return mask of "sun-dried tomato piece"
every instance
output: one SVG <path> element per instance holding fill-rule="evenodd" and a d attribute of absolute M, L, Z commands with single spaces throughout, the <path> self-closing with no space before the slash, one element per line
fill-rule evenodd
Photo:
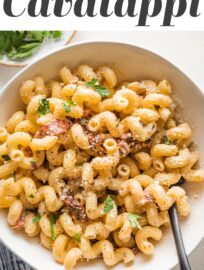
<path fill-rule="evenodd" d="M 102 134 L 88 133 L 88 138 L 90 145 L 90 146 L 89 150 L 91 155 L 96 156 L 103 156 L 106 152 L 106 151 L 103 145 L 105 140 L 107 137 L 107 135 L 106 134 Z"/>
<path fill-rule="evenodd" d="M 134 255 L 137 255 L 139 252 L 139 250 L 137 246 L 136 245 L 133 249 L 132 247 L 132 253 L 133 251 Z"/>
<path fill-rule="evenodd" d="M 75 200 L 73 196 L 72 195 L 68 195 L 68 196 L 64 202 L 68 209 L 71 213 L 72 214 L 76 217 L 77 220 L 80 220 L 84 222 L 87 222 L 88 218 L 85 212 L 85 209 L 84 208 L 79 201 Z"/>
<path fill-rule="evenodd" d="M 25 224 L 25 218 L 24 217 L 20 217 L 20 218 L 15 226 L 11 227 L 16 230 L 20 230 L 24 228 Z"/>
<path fill-rule="evenodd" d="M 68 120 L 64 120 L 54 119 L 46 125 L 40 127 L 37 132 L 36 131 L 35 137 L 40 138 L 42 138 L 48 135 L 53 136 L 60 135 L 66 133 L 71 126 L 71 122 Z"/>
<path fill-rule="evenodd" d="M 83 116 L 84 118 L 88 118 L 92 117 L 95 113 L 91 110 L 89 109 L 85 109 L 84 112 Z"/>

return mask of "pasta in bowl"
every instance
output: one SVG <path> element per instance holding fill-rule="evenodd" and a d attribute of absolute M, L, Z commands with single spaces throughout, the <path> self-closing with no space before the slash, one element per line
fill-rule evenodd
<path fill-rule="evenodd" d="M 102 65 L 95 68 L 86 64 L 81 64 L 72 69 L 67 66 L 62 67 L 56 76 L 47 80 L 40 76 L 27 78 L 19 86 L 18 92 L 24 108 L 14 113 L 0 129 L 0 154 L 1 158 L 0 173 L 0 208 L 8 209 L 7 222 L 16 233 L 21 230 L 29 237 L 38 238 L 42 246 L 51 252 L 56 262 L 64 265 L 65 270 L 70 270 L 80 261 L 91 261 L 100 257 L 106 266 L 113 266 L 121 262 L 130 265 L 140 251 L 148 257 L 153 254 L 154 248 L 163 237 L 163 230 L 169 223 L 168 210 L 175 202 L 181 216 L 187 217 L 191 211 L 186 191 L 181 185 L 183 180 L 197 184 L 204 181 L 204 170 L 195 167 L 198 161 L 198 152 L 192 148 L 192 129 L 186 121 L 182 121 L 177 117 L 176 104 L 172 96 L 172 85 L 165 79 L 160 81 L 142 80 L 119 82 L 114 69 L 107 65 Z"/>

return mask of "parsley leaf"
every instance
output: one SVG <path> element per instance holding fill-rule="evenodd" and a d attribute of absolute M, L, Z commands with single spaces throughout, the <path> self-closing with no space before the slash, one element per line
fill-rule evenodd
<path fill-rule="evenodd" d="M 0 55 L 7 55 L 8 58 L 13 60 L 17 60 L 25 58 L 30 56 L 34 54 L 35 52 L 41 45 L 46 38 L 53 39 L 58 39 L 62 36 L 62 32 L 60 31 L 0 31 Z"/>
<path fill-rule="evenodd" d="M 9 155 L 8 155 L 2 155 L 2 158 L 6 161 L 12 160 L 11 159 Z"/>
<path fill-rule="evenodd" d="M 74 101 L 70 100 L 66 101 L 63 102 L 63 107 L 68 114 L 71 110 L 71 107 L 74 106 L 76 106 L 76 103 Z"/>
<path fill-rule="evenodd" d="M 41 217 L 41 215 L 37 212 L 36 212 L 32 222 L 34 224 L 38 223 Z"/>
<path fill-rule="evenodd" d="M 27 38 L 35 40 L 41 42 L 43 41 L 45 33 L 44 35 L 44 31 L 29 31 L 27 34 Z"/>
<path fill-rule="evenodd" d="M 7 54 L 8 58 L 12 59 L 13 60 L 18 60 L 24 58 L 26 58 L 32 56 L 33 52 L 31 51 L 20 52 L 16 53 L 15 51 L 11 51 L 11 52 Z"/>
<path fill-rule="evenodd" d="M 54 226 L 56 222 L 59 217 L 59 215 L 58 214 L 52 213 L 49 217 L 50 224 L 50 228 L 51 238 L 53 242 L 56 238 L 54 228 Z"/>
<path fill-rule="evenodd" d="M 77 232 L 74 236 L 74 240 L 79 241 L 77 242 L 81 242 L 81 235 L 78 233 Z"/>
<path fill-rule="evenodd" d="M 29 198 L 34 198 L 34 196 L 35 195 L 31 194 L 30 193 Z"/>
<path fill-rule="evenodd" d="M 110 196 L 107 196 L 107 198 L 105 200 L 104 213 L 106 214 L 110 212 L 113 208 L 115 204 L 115 203 Z"/>
<path fill-rule="evenodd" d="M 110 95 L 110 91 L 106 88 L 100 85 L 99 84 L 97 79 L 95 78 L 92 79 L 92 80 L 86 83 L 86 85 L 87 87 L 94 88 L 97 93 L 102 97 L 108 97 Z"/>
<path fill-rule="evenodd" d="M 142 217 L 136 214 L 128 214 L 128 219 L 132 227 L 135 228 L 141 229 L 141 227 L 138 221 L 139 217 L 140 218 Z"/>
<path fill-rule="evenodd" d="M 96 86 L 95 89 L 98 94 L 102 97 L 108 97 L 110 95 L 110 91 L 104 87 L 99 85 L 100 86 Z"/>
<path fill-rule="evenodd" d="M 40 101 L 40 103 L 38 109 L 38 113 L 41 115 L 45 115 L 49 113 L 50 111 L 49 102 L 44 96 Z"/>
<path fill-rule="evenodd" d="M 92 79 L 92 80 L 86 83 L 86 85 L 87 87 L 94 88 L 95 86 L 98 82 L 99 81 L 95 78 Z"/>
<path fill-rule="evenodd" d="M 170 145 L 171 143 L 171 142 L 167 136 L 165 136 L 167 135 L 163 136 L 162 141 L 163 144 Z"/>
<path fill-rule="evenodd" d="M 51 33 L 50 38 L 58 39 L 61 38 L 62 34 L 62 31 L 50 31 Z"/>

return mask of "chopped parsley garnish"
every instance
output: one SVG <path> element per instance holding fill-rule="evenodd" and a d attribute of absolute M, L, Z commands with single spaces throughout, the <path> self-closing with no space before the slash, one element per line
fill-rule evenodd
<path fill-rule="evenodd" d="M 108 97 L 110 95 L 110 91 L 108 89 L 103 86 L 99 85 L 99 83 L 97 79 L 93 78 L 92 80 L 86 83 L 86 86 L 91 88 L 95 89 L 96 92 L 102 97 Z"/>
<path fill-rule="evenodd" d="M 110 95 L 110 91 L 104 87 L 102 86 L 97 86 L 95 89 L 98 94 L 102 97 L 108 97 Z"/>
<path fill-rule="evenodd" d="M 142 217 L 136 214 L 128 214 L 128 219 L 132 227 L 135 228 L 141 229 L 141 227 L 138 221 L 139 217 L 140 218 Z"/>
<path fill-rule="evenodd" d="M 62 32 L 60 31 L 1 31 L 0 34 L 0 58 L 2 58 L 4 54 L 5 55 L 10 59 L 15 60 L 17 60 L 25 58 L 30 56 L 34 54 L 36 51 L 41 45 L 46 38 L 51 39 L 58 39 L 62 36 Z"/>
<path fill-rule="evenodd" d="M 74 236 L 74 240 L 79 241 L 77 242 L 81 242 L 81 235 L 78 233 L 77 232 Z"/>
<path fill-rule="evenodd" d="M 167 135 L 163 136 L 162 141 L 163 144 L 170 145 L 171 143 L 171 142 L 167 136 L 165 136 Z"/>
<path fill-rule="evenodd" d="M 34 223 L 32 224 L 34 224 L 38 223 L 41 217 L 41 215 L 37 212 L 36 212 L 32 222 Z"/>
<path fill-rule="evenodd" d="M 74 106 L 76 106 L 76 103 L 74 101 L 70 100 L 66 101 L 63 102 L 63 107 L 66 112 L 69 113 L 71 111 L 71 107 Z"/>
<path fill-rule="evenodd" d="M 93 89 L 98 82 L 99 81 L 95 78 L 92 79 L 92 80 L 86 83 L 86 86 L 89 87 L 93 87 Z"/>
<path fill-rule="evenodd" d="M 86 125 L 88 123 L 88 119 L 84 118 L 83 117 L 80 121 L 81 125 Z"/>
<path fill-rule="evenodd" d="M 115 204 L 115 203 L 110 196 L 107 196 L 107 198 L 105 200 L 104 213 L 106 214 L 110 212 L 113 208 Z"/>
<path fill-rule="evenodd" d="M 38 113 L 41 115 L 45 115 L 49 113 L 50 111 L 49 102 L 44 96 L 40 101 L 40 103 L 38 109 Z"/>
<path fill-rule="evenodd" d="M 34 198 L 34 196 L 35 195 L 31 194 L 30 193 L 29 198 Z"/>
<path fill-rule="evenodd" d="M 12 160 L 11 159 L 9 155 L 8 155 L 2 155 L 2 158 L 6 161 Z"/>
<path fill-rule="evenodd" d="M 49 217 L 50 224 L 50 228 L 51 238 L 53 242 L 56 238 L 54 228 L 54 226 L 56 222 L 59 217 L 59 215 L 58 214 L 52 213 Z"/>

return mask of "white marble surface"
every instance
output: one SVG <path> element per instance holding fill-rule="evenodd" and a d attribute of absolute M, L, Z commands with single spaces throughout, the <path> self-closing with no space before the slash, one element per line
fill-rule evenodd
<path fill-rule="evenodd" d="M 110 40 L 115 41 L 130 42 L 134 43 L 139 46 L 149 49 L 157 53 L 166 58 L 172 62 L 180 68 L 194 80 L 200 88 L 204 90 L 204 32 L 118 32 L 88 32 L 78 32 L 72 42 L 76 42 L 90 40 Z M 193 270 L 204 270 L 204 239 L 190 256 L 190 262 Z M 17 72 L 20 68 L 7 67 L 0 65 L 0 89 L 5 82 Z M 178 266 L 172 270 L 177 270 L 180 268 Z"/>

